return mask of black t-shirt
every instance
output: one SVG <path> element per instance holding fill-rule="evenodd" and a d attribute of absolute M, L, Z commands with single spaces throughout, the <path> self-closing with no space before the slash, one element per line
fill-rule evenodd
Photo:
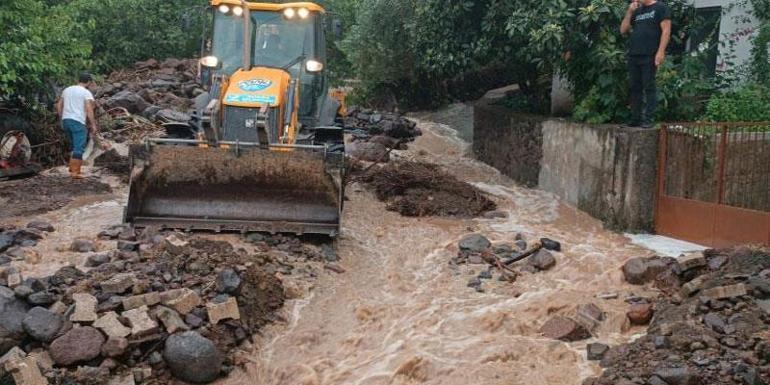
<path fill-rule="evenodd" d="M 671 19 L 671 12 L 668 6 L 660 1 L 658 1 L 649 6 L 642 6 L 635 11 L 631 18 L 631 22 L 632 30 L 630 42 L 629 54 L 633 56 L 655 55 L 659 46 L 662 33 L 660 24 L 664 20 Z"/>

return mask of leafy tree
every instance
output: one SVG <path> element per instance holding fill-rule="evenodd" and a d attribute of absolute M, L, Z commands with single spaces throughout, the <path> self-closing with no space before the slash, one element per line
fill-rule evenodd
<path fill-rule="evenodd" d="M 6 0 L 0 3 L 0 25 L 4 26 L 0 32 L 0 102 L 13 100 L 25 102 L 43 101 L 52 81 L 74 78 L 78 72 L 90 65 L 91 46 L 88 40 L 80 38 L 89 32 L 89 26 L 76 23 L 63 5 L 47 7 L 39 0 Z"/>

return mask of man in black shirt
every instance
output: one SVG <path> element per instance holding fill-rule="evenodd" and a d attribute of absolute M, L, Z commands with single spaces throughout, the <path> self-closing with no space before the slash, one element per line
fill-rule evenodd
<path fill-rule="evenodd" d="M 671 11 L 664 3 L 654 0 L 633 0 L 629 6 L 620 28 L 621 33 L 625 34 L 631 31 L 630 45 L 628 55 L 628 64 L 630 79 L 630 93 L 632 118 L 629 125 L 636 127 L 652 128 L 657 101 L 655 78 L 656 70 L 664 61 L 666 48 L 670 40 L 671 28 Z M 646 104 L 643 112 L 643 100 Z"/>

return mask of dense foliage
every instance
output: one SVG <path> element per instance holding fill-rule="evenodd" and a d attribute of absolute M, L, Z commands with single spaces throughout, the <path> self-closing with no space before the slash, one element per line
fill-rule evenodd
<path fill-rule="evenodd" d="M 589 122 L 623 121 L 627 115 L 626 39 L 617 30 L 629 2 L 622 0 L 323 0 L 319 1 L 342 23 L 344 35 L 331 41 L 328 67 L 333 83 L 353 85 L 356 101 L 388 107 L 419 108 L 433 107 L 451 100 L 477 98 L 489 89 L 514 82 L 521 90 L 512 104 L 533 112 L 548 112 L 551 79 L 556 73 L 566 79 L 577 102 L 572 117 Z M 188 57 L 198 53 L 208 1 L 201 0 L 3 0 L 0 6 L 0 100 L 45 101 L 53 85 L 69 82 L 83 69 L 103 73 L 147 58 Z M 750 5 L 761 26 L 752 32 L 753 57 L 740 76 L 736 73 L 709 74 L 705 67 L 707 53 L 719 43 L 717 35 L 703 36 L 701 45 L 685 50 L 685 40 L 697 34 L 701 25 L 689 0 L 666 0 L 673 11 L 673 35 L 666 63 L 658 70 L 659 94 L 659 120 L 689 120 L 704 117 L 714 118 L 713 108 L 741 82 L 770 87 L 770 0 L 734 0 L 736 5 Z"/>
<path fill-rule="evenodd" d="M 5 0 L 0 3 L 0 62 L 0 100 L 21 102 L 32 106 L 49 100 L 55 85 L 70 82 L 81 72 L 86 70 L 101 73 L 151 57 L 162 59 L 171 56 L 186 57 L 195 54 L 199 48 L 203 16 L 206 2 L 191 0 Z"/>
<path fill-rule="evenodd" d="M 458 78 L 473 78 L 472 74 L 499 68 L 500 80 L 513 80 L 522 90 L 515 104 L 540 112 L 548 110 L 551 77 L 560 73 L 568 82 L 577 102 L 573 113 L 576 119 L 594 122 L 623 121 L 627 116 L 627 100 L 626 37 L 620 35 L 618 28 L 629 4 L 624 0 L 486 0 L 472 1 L 426 0 L 417 2 L 402 0 L 361 0 L 356 9 L 355 24 L 348 35 L 344 49 L 360 82 L 358 90 L 362 96 L 376 103 L 382 101 L 374 95 L 387 95 L 404 107 L 424 107 L 426 97 L 435 102 L 467 95 L 454 89 Z M 720 42 L 716 32 L 703 36 L 704 21 L 697 16 L 690 0 L 667 0 L 673 12 L 673 31 L 667 59 L 658 72 L 659 94 L 659 120 L 690 120 L 702 118 L 711 95 L 720 96 L 722 91 L 731 89 L 740 78 L 736 72 L 709 74 L 706 68 L 708 53 L 721 44 L 729 49 L 731 42 Z M 770 30 L 762 13 L 770 8 L 768 0 L 735 0 L 750 3 L 764 25 L 753 38 L 755 46 L 749 81 L 766 83 L 770 72 L 767 46 Z M 686 50 L 686 40 L 700 33 L 701 44 Z M 729 64 L 732 59 L 729 54 L 722 58 Z"/>

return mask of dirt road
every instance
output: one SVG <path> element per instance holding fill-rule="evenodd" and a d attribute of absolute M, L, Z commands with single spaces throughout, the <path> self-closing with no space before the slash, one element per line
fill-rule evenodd
<path fill-rule="evenodd" d="M 507 218 L 468 220 L 406 218 L 385 210 L 385 206 L 361 186 L 349 187 L 343 223 L 343 234 L 336 245 L 346 273 L 322 272 L 309 289 L 307 281 L 298 282 L 305 296 L 289 301 L 282 311 L 286 322 L 269 325 L 258 337 L 245 370 L 235 370 L 222 384 L 352 384 L 363 385 L 390 384 L 580 384 L 583 378 L 598 373 L 598 366 L 585 359 L 585 344 L 597 340 L 610 344 L 628 341 L 638 330 L 628 329 L 623 298 L 641 289 L 626 285 L 618 268 L 630 257 L 648 255 L 652 252 L 630 245 L 624 237 L 603 230 L 600 223 L 565 205 L 548 193 L 520 188 L 493 169 L 467 157 L 468 146 L 451 127 L 425 120 L 418 125 L 424 133 L 407 151 L 397 151 L 395 157 L 441 164 L 451 173 L 491 194 Z M 32 265 L 16 262 L 27 275 L 47 275 L 69 262 L 82 266 L 85 257 L 65 250 L 74 237 L 92 238 L 103 228 L 120 222 L 127 189 L 116 180 L 109 180 L 113 193 L 77 198 L 62 209 L 37 216 L 10 219 L 19 226 L 34 218 L 52 222 L 58 229 L 33 248 L 42 256 L 43 264 Z M 495 242 L 512 242 L 518 233 L 531 242 L 545 236 L 562 242 L 563 253 L 556 253 L 557 267 L 543 273 L 523 273 L 515 283 L 486 280 L 481 294 L 465 285 L 486 266 L 450 266 L 449 261 L 457 252 L 457 242 L 464 234 L 480 232 Z M 584 303 L 594 303 L 607 313 L 607 319 L 597 328 L 595 340 L 567 343 L 542 338 L 537 331 L 551 314 L 569 313 Z M 234 244 L 244 244 L 238 235 L 218 235 Z M 604 300 L 595 298 L 602 293 L 618 293 L 618 299 Z M 97 246 L 106 250 L 115 246 L 105 240 Z M 432 119 L 442 121 L 440 112 L 431 114 Z M 455 107 L 448 113 L 456 115 L 461 107 Z"/>

